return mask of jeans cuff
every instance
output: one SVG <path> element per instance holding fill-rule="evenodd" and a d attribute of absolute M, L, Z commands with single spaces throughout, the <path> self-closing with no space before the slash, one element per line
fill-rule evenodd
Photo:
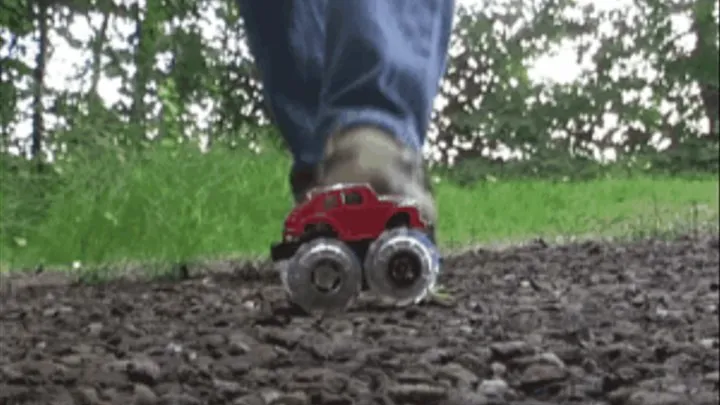
<path fill-rule="evenodd" d="M 317 132 L 322 135 L 323 145 L 332 134 L 353 128 L 364 126 L 369 126 L 376 127 L 386 132 L 398 140 L 404 145 L 416 151 L 420 151 L 422 147 L 419 135 L 411 123 L 411 120 L 405 120 L 399 119 L 395 116 L 382 111 L 370 109 L 362 109 L 358 110 L 346 111 L 335 115 L 333 121 L 327 120 L 322 120 Z"/>

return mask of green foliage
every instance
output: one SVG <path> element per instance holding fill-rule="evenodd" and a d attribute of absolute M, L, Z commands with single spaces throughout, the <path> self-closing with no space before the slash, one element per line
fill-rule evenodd
<path fill-rule="evenodd" d="M 611 163 L 604 163 L 582 156 L 570 156 L 565 153 L 549 150 L 537 155 L 535 159 L 506 161 L 482 159 L 465 159 L 451 169 L 441 171 L 446 178 L 463 186 L 471 186 L 478 182 L 494 181 L 498 179 L 515 179 L 520 178 L 561 181 L 565 182 L 595 180 L 605 178 L 625 178 L 653 176 L 668 176 L 689 179 L 717 176 L 720 171 L 719 151 L 717 144 L 709 145 L 702 140 L 692 139 L 681 147 L 662 152 L 650 151 L 634 154 Z"/>
<path fill-rule="evenodd" d="M 162 0 L 144 5 L 113 0 L 41 2 L 10 0 L 0 4 L 0 245 L 23 257 L 54 262 L 76 260 L 102 261 L 130 256 L 178 259 L 189 255 L 227 251 L 247 237 L 253 250 L 266 242 L 248 235 L 285 210 L 287 201 L 277 193 L 286 192 L 287 162 L 283 141 L 271 127 L 258 73 L 244 47 L 244 29 L 234 0 Z M 628 5 L 603 9 L 601 2 L 583 6 L 572 0 L 485 0 L 476 8 L 458 8 L 448 70 L 441 87 L 443 103 L 435 111 L 430 146 L 437 153 L 434 169 L 442 178 L 472 190 L 476 185 L 527 178 L 558 182 L 629 178 L 635 176 L 717 177 L 720 152 L 718 40 L 718 4 L 712 0 L 634 0 Z M 558 81 L 534 80 L 532 64 L 569 45 L 583 66 L 577 77 Z M 69 81 L 78 86 L 61 89 L 49 87 L 60 40 L 83 52 Z M 120 97 L 109 99 L 103 89 L 109 80 L 119 83 Z M 90 35 L 82 35 L 73 25 L 90 21 Z M 186 235 L 205 235 L 198 243 Z M 120 21 L 130 29 L 120 33 Z"/>
<path fill-rule="evenodd" d="M 460 139 L 470 145 L 458 154 L 458 160 L 473 159 L 488 160 L 488 156 L 503 146 L 540 165 L 549 155 L 566 160 L 579 156 L 596 158 L 598 152 L 612 152 L 621 159 L 657 151 L 657 143 L 667 141 L 670 149 L 681 147 L 687 139 L 702 139 L 710 146 L 717 144 L 718 51 L 716 38 L 717 20 L 708 18 L 708 14 L 717 13 L 717 7 L 704 0 L 669 3 L 637 0 L 632 7 L 597 12 L 592 6 L 580 8 L 574 2 L 544 1 L 539 8 L 529 4 L 501 10 L 500 14 L 485 6 L 478 12 L 461 11 L 457 24 L 456 42 L 464 51 L 452 59 L 444 94 L 450 100 L 437 116 L 450 118 L 439 122 L 441 148 L 456 144 Z M 564 83 L 534 83 L 528 80 L 528 62 L 567 42 L 575 42 L 578 60 L 592 62 L 575 81 Z M 527 19 L 523 29 L 494 31 L 496 20 L 515 23 Z M 679 17 L 687 18 L 691 27 L 689 33 L 672 29 L 671 22 Z M 470 81 L 457 96 L 448 85 Z M 694 49 L 684 49 L 681 42 L 694 39 Z M 707 123 L 707 131 L 689 124 Z M 644 72 L 646 68 L 655 70 L 654 76 Z M 568 17 L 570 10 L 578 17 Z M 688 169 L 694 162 L 686 161 Z"/>
<path fill-rule="evenodd" d="M 13 246 L 23 246 L 27 244 L 26 231 L 41 225 L 45 219 L 51 203 L 50 196 L 62 187 L 62 179 L 56 171 L 45 171 L 39 174 L 35 165 L 25 159 L 3 154 L 0 157 L 0 228 L 0 253 L 4 247 Z"/>
<path fill-rule="evenodd" d="M 690 139 L 702 139 L 711 144 L 718 144 L 718 30 L 717 3 L 711 0 L 635 0 L 631 5 L 602 9 L 568 0 L 525 2 L 513 0 L 487 0 L 475 8 L 458 7 L 449 68 L 441 89 L 446 103 L 435 111 L 434 126 L 438 134 L 431 143 L 440 150 L 440 163 L 473 159 L 490 160 L 493 153 L 506 149 L 525 160 L 543 159 L 548 155 L 593 157 L 610 152 L 622 159 L 659 150 L 656 144 L 665 142 L 672 150 Z M 242 48 L 244 33 L 234 0 L 160 1 L 145 7 L 117 3 L 113 0 L 90 2 L 29 3 L 15 0 L 4 5 L 0 27 L 6 28 L 7 55 L 2 55 L 0 113 L 4 151 L 13 145 L 29 151 L 30 146 L 11 135 L 19 122 L 29 116 L 17 107 L 29 98 L 52 100 L 52 107 L 33 116 L 33 143 L 46 152 L 73 154 L 74 143 L 68 141 L 90 120 L 98 122 L 109 141 L 137 149 L 151 138 L 178 138 L 205 143 L 245 146 L 257 141 L 257 135 L 245 128 L 266 125 L 269 118 L 253 61 Z M 45 79 L 44 66 L 27 65 L 28 58 L 39 60 L 41 51 L 27 49 L 31 34 L 49 41 L 50 32 L 89 54 L 77 77 L 89 83 L 82 91 L 56 91 L 45 88 L 35 92 L 26 83 Z M 577 79 L 561 83 L 531 81 L 530 64 L 562 47 L 572 46 L 586 66 Z M 120 80 L 122 98 L 106 106 L 99 94 L 99 84 L 103 77 Z M 70 31 L 70 25 L 84 18 L 94 21 L 92 37 L 80 40 Z M 118 19 L 131 24 L 132 30 L 119 42 L 113 27 Z M 66 126 L 46 125 L 52 115 L 66 120 Z M 112 129 L 119 123 L 133 123 L 129 133 Z M 39 20 L 44 15 L 50 31 L 40 33 Z M 210 36 L 205 29 L 209 22 L 220 29 Z M 198 105 L 206 109 L 201 119 L 196 112 Z M 676 21 L 687 20 L 687 27 L 678 27 Z"/>
<path fill-rule="evenodd" d="M 203 155 L 195 145 L 160 143 L 156 147 L 130 154 L 119 154 L 116 147 L 95 146 L 90 154 L 62 165 L 64 182 L 61 187 L 42 189 L 43 182 L 36 184 L 40 204 L 28 205 L 34 210 L 30 213 L 18 203 L 28 202 L 26 194 L 3 195 L 3 218 L 16 218 L 17 222 L 3 220 L 5 228 L 0 236 L 1 246 L 10 247 L 3 253 L 3 261 L 18 261 L 17 254 L 42 263 L 71 263 L 77 260 L 87 263 L 118 262 L 130 257 L 136 260 L 160 259 L 174 262 L 198 256 L 232 252 L 240 245 L 249 243 L 248 248 L 257 251 L 263 250 L 266 238 L 278 230 L 264 225 L 277 221 L 291 205 L 286 183 L 288 166 L 287 157 L 274 152 L 257 155 L 249 151 L 218 147 Z M 7 184 L 9 191 L 19 184 Z"/>
<path fill-rule="evenodd" d="M 11 268 L 42 265 L 49 266 L 77 264 L 80 268 L 92 268 L 108 264 L 133 266 L 139 262 L 184 263 L 205 258 L 225 258 L 233 256 L 266 256 L 269 244 L 279 237 L 282 218 L 292 205 L 287 185 L 288 156 L 271 150 L 257 155 L 248 151 L 218 147 L 204 154 L 196 146 L 161 143 L 154 147 L 123 157 L 110 147 L 97 146 L 92 156 L 64 164 L 63 185 L 45 189 L 44 184 L 58 184 L 47 177 L 45 182 L 14 184 L 18 188 L 31 183 L 38 194 L 36 201 L 29 200 L 27 192 L 2 195 L 3 231 L 0 235 L 1 262 Z M 621 235 L 639 219 L 657 221 L 666 227 L 687 220 L 694 206 L 704 207 L 699 220 L 711 222 L 718 211 L 716 180 L 706 175 L 690 181 L 665 177 L 619 177 L 567 183 L 551 180 L 491 179 L 460 188 L 439 173 L 436 190 L 440 211 L 439 241 L 444 248 L 472 243 L 522 239 L 531 236 L 566 236 L 598 232 L 608 235 Z"/>

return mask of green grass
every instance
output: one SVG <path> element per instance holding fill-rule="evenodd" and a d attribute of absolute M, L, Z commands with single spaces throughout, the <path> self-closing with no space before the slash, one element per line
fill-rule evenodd
<path fill-rule="evenodd" d="M 484 183 L 468 189 L 461 189 L 450 185 L 440 188 L 441 236 L 444 243 L 455 246 L 461 246 L 473 241 L 481 242 L 510 241 L 538 236 L 547 237 L 568 237 L 595 234 L 602 236 L 627 236 L 629 232 L 660 232 L 674 226 L 684 225 L 691 226 L 716 220 L 718 211 L 718 181 L 712 178 L 690 180 L 686 179 L 636 177 L 638 178 L 600 179 L 583 182 L 558 182 L 513 180 L 500 183 Z"/>
<path fill-rule="evenodd" d="M 25 207 L 25 202 L 39 198 L 21 185 L 3 187 L 2 196 L 1 268 L 17 268 L 39 265 L 65 265 L 78 261 L 88 265 L 132 261 L 175 262 L 198 258 L 266 255 L 270 243 L 279 237 L 283 218 L 292 205 L 287 184 L 288 159 L 279 153 L 271 152 L 260 155 L 218 149 L 205 155 L 189 150 L 156 149 L 141 159 L 95 158 L 84 164 L 74 164 L 64 173 L 62 186 L 54 187 L 44 199 L 46 207 L 36 212 Z M 708 176 L 694 179 L 653 178 L 647 177 L 607 179 L 571 183 L 513 180 L 484 183 L 465 189 L 440 179 L 437 188 L 440 213 L 439 240 L 444 247 L 517 240 L 535 237 L 563 236 L 587 234 L 618 235 L 633 229 L 658 227 L 687 220 L 716 220 L 718 209 L 718 179 Z"/>

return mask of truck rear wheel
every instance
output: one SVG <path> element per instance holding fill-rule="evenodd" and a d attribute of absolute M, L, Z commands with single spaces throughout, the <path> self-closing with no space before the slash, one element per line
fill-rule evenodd
<path fill-rule="evenodd" d="M 374 293 L 394 301 L 401 306 L 421 301 L 435 285 L 439 271 L 439 252 L 428 236 L 419 231 L 406 228 L 396 228 L 384 232 L 377 240 L 372 243 L 365 258 L 364 272 L 368 288 Z"/>

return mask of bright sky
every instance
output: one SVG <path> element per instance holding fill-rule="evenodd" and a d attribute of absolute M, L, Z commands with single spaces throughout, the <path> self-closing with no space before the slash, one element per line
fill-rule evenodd
<path fill-rule="evenodd" d="M 82 80 L 78 80 L 78 72 L 87 66 L 89 59 L 89 53 L 72 47 L 62 38 L 54 34 L 50 38 L 53 49 L 47 69 L 46 86 L 59 90 L 71 90 L 88 89 L 89 75 L 85 75 Z M 573 45 L 567 45 L 558 49 L 554 54 L 545 56 L 533 64 L 530 72 L 532 80 L 562 82 L 573 81 L 580 72 L 583 66 L 577 63 Z M 83 42 L 90 41 L 95 27 L 99 27 L 101 21 L 99 14 L 87 19 L 78 17 L 69 29 L 73 36 Z M 110 105 L 125 97 L 119 93 L 120 80 L 103 77 L 99 84 L 99 92 L 103 100 Z M 110 42 L 119 47 L 126 43 L 122 38 L 132 34 L 133 28 L 129 22 L 115 19 L 111 25 Z M 219 23 L 211 15 L 212 10 L 205 10 L 206 18 L 210 23 L 203 24 L 203 34 L 211 42 L 219 29 Z M 590 0 L 579 0 L 580 5 L 592 2 L 599 8 L 616 8 L 631 4 L 631 0 L 616 0 L 612 2 L 594 2 Z M 18 127 L 15 135 L 22 138 L 27 137 L 31 130 L 29 115 Z M 28 50 L 25 59 L 32 64 L 37 47 L 32 39 L 23 40 Z M 460 4 L 477 5 L 482 4 L 482 0 L 457 0 Z M 197 114 L 200 121 L 206 113 L 198 106 L 193 106 L 192 110 Z M 685 29 L 689 22 L 678 19 L 676 29 Z M 47 121 L 48 126 L 57 124 L 57 119 L 48 114 Z M 21 107 L 21 111 L 30 111 L 28 99 Z M 8 32 L 0 31 L 3 38 L 7 38 Z M 8 50 L 4 47 L 0 52 L 7 54 Z M 601 26 L 601 30 L 609 28 Z M 125 2 L 134 0 L 119 0 Z"/>

